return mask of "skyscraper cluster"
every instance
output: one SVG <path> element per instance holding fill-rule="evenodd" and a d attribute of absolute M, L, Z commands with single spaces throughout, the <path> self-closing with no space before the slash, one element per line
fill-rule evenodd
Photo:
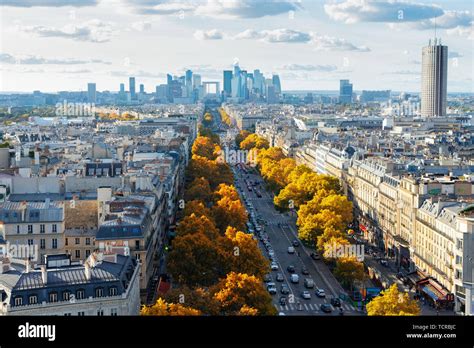
<path fill-rule="evenodd" d="M 223 70 L 223 83 L 224 87 L 223 91 L 223 95 L 225 99 L 231 100 L 236 102 L 250 100 L 265 100 L 269 103 L 276 103 L 279 101 L 281 94 L 281 83 L 278 75 L 273 75 L 272 78 L 265 79 L 265 78 L 258 68 L 251 73 L 246 70 L 242 70 L 239 65 L 236 64 L 233 70 Z"/>

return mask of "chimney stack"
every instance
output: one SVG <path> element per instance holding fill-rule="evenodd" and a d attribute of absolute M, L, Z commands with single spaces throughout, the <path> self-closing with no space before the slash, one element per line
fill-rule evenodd
<path fill-rule="evenodd" d="M 43 284 L 47 284 L 47 272 L 46 265 L 41 265 L 41 272 Z"/>
<path fill-rule="evenodd" d="M 86 280 L 88 280 L 88 282 L 91 278 L 91 271 L 89 263 L 86 261 L 84 264 L 84 268 Z"/>

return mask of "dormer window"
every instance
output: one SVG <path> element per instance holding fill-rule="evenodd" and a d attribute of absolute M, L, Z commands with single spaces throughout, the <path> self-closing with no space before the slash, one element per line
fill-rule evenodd
<path fill-rule="evenodd" d="M 109 296 L 117 296 L 117 288 L 115 287 L 110 287 L 109 290 Z"/>
<path fill-rule="evenodd" d="M 51 292 L 49 295 L 49 302 L 57 302 L 58 300 L 58 293 L 56 292 Z"/>
<path fill-rule="evenodd" d="M 35 304 L 37 304 L 38 300 L 37 301 L 37 297 L 36 295 L 33 295 L 29 296 L 29 303 L 30 305 Z"/>
<path fill-rule="evenodd" d="M 23 298 L 20 296 L 16 297 L 14 299 L 15 306 L 22 306 L 23 304 Z"/>
<path fill-rule="evenodd" d="M 104 293 L 104 289 L 102 288 L 96 288 L 95 293 L 96 293 L 96 297 L 103 297 Z"/>
<path fill-rule="evenodd" d="M 70 291 L 64 291 L 63 294 L 63 301 L 69 301 L 70 297 Z"/>

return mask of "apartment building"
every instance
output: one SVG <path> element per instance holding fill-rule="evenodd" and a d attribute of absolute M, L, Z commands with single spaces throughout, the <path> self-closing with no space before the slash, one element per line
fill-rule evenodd
<path fill-rule="evenodd" d="M 0 276 L 0 315 L 53 315 L 76 316 L 95 315 L 99 316 L 138 315 L 140 308 L 139 285 L 139 263 L 132 257 L 121 254 L 109 254 L 97 253 L 90 256 L 84 264 L 71 262 L 70 256 L 65 254 L 46 255 L 44 265 L 36 269 L 32 269 L 30 265 L 16 264 L 5 258 L 1 259 Z"/>
<path fill-rule="evenodd" d="M 64 231 L 64 207 L 62 202 L 51 202 L 48 198 L 43 202 L 5 202 L 0 204 L 0 229 L 5 239 L 10 245 L 23 246 L 34 246 L 38 252 L 34 261 L 40 262 L 46 254 L 53 254 L 64 253 L 65 242 Z"/>

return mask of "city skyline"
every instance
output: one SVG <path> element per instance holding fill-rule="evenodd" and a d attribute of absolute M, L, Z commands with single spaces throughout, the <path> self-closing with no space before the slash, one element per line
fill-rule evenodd
<path fill-rule="evenodd" d="M 132 75 L 149 91 L 154 91 L 156 86 L 167 82 L 166 73 L 181 74 L 189 69 L 201 76 L 203 81 L 219 81 L 223 88 L 223 70 L 232 70 L 236 62 L 250 71 L 259 68 L 265 76 L 280 74 L 282 90 L 338 90 L 340 79 L 349 79 L 354 85 L 354 90 L 390 90 L 421 92 L 421 50 L 434 36 L 434 18 L 436 18 L 437 34 L 449 48 L 448 77 L 448 93 L 472 92 L 472 13 L 466 1 L 442 1 L 435 5 L 429 3 L 401 2 L 374 3 L 351 0 L 339 2 L 298 2 L 294 1 L 238 2 L 181 2 L 178 7 L 175 2 L 105 1 L 82 2 L 68 1 L 25 1 L 5 2 L 1 9 L 5 19 L 2 23 L 2 45 L 0 57 L 2 79 L 0 86 L 2 92 L 30 92 L 34 90 L 53 92 L 62 90 L 83 91 L 88 82 L 96 83 L 98 91 L 109 90 L 114 91 Z"/>

